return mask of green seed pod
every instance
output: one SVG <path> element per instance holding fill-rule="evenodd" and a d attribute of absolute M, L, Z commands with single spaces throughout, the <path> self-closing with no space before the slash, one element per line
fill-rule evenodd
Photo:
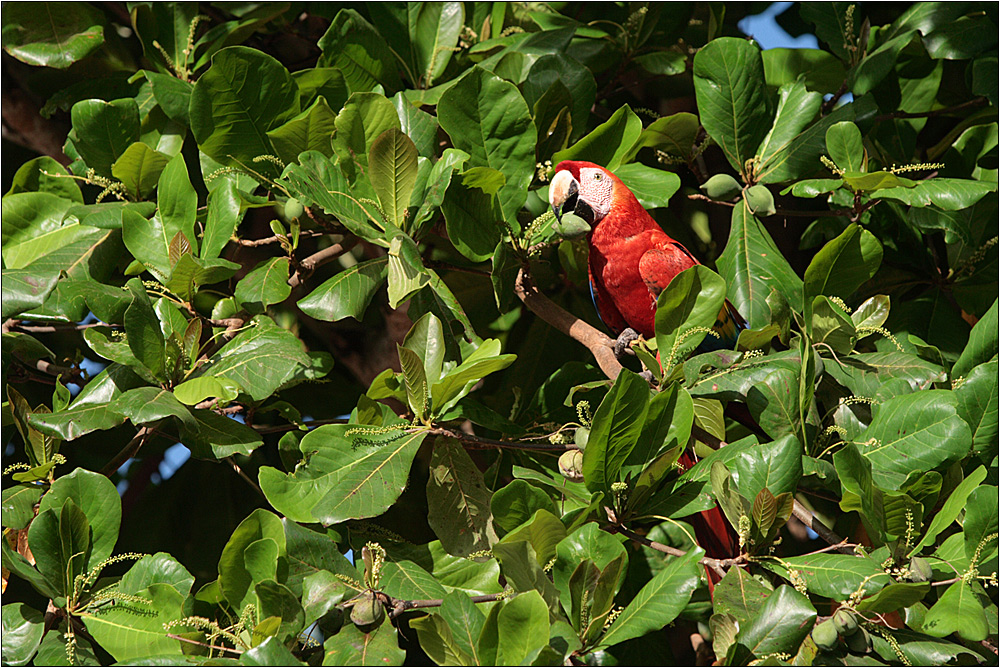
<path fill-rule="evenodd" d="M 931 580 L 933 576 L 933 570 L 925 558 L 915 556 L 910 561 L 909 567 L 910 571 L 910 579 L 914 582 L 927 582 Z"/>
<path fill-rule="evenodd" d="M 865 629 L 859 629 L 857 632 L 849 636 L 844 640 L 852 653 L 862 654 L 867 653 L 872 649 L 871 637 Z"/>
<path fill-rule="evenodd" d="M 575 431 L 574 442 L 581 451 L 585 449 L 589 439 L 590 429 L 585 427 L 580 427 Z"/>
<path fill-rule="evenodd" d="M 552 229 L 559 236 L 568 240 L 572 240 L 583 237 L 590 232 L 591 228 L 587 221 L 582 218 L 571 213 L 566 213 L 561 216 L 561 220 L 554 221 Z"/>
<path fill-rule="evenodd" d="M 859 628 L 857 620 L 854 614 L 850 611 L 842 608 L 835 613 L 832 620 L 839 634 L 845 637 L 853 635 Z"/>
<path fill-rule="evenodd" d="M 697 625 L 698 631 L 704 640 L 708 643 L 712 643 L 714 635 L 711 630 L 710 625 L 705 621 L 698 621 Z"/>
<path fill-rule="evenodd" d="M 836 647 L 838 640 L 838 634 L 836 628 L 831 620 L 827 620 L 815 626 L 811 634 L 814 643 L 822 650 L 831 650 Z"/>
<path fill-rule="evenodd" d="M 714 200 L 729 200 L 738 195 L 742 189 L 739 183 L 733 177 L 728 174 L 716 174 L 711 177 L 700 187 L 708 197 Z"/>
<path fill-rule="evenodd" d="M 758 216 L 769 216 L 776 212 L 773 196 L 768 188 L 762 185 L 755 185 L 746 190 L 746 201 L 752 213 Z"/>
<path fill-rule="evenodd" d="M 364 593 L 360 599 L 353 604 L 350 616 L 351 620 L 361 632 L 367 633 L 378 627 L 385 620 L 385 610 L 382 602 L 377 599 L 373 592 L 369 591 Z"/>
<path fill-rule="evenodd" d="M 291 198 L 285 202 L 283 207 L 282 216 L 287 222 L 295 219 L 302 215 L 304 211 L 303 205 L 296 198 Z"/>
<path fill-rule="evenodd" d="M 579 482 L 583 481 L 583 475 L 582 471 L 583 465 L 583 453 L 579 450 L 574 449 L 563 453 L 558 460 L 558 465 L 560 473 L 568 480 L 575 482 Z"/>

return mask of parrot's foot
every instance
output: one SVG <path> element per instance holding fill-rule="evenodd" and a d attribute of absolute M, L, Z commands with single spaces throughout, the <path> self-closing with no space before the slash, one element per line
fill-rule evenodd
<path fill-rule="evenodd" d="M 617 359 L 621 360 L 625 354 L 635 355 L 630 345 L 634 341 L 639 339 L 640 335 L 633 328 L 626 328 L 617 338 L 614 345 L 614 352 Z"/>
<path fill-rule="evenodd" d="M 648 383 L 652 386 L 654 383 L 654 377 L 652 372 L 647 369 L 642 370 L 638 375 L 642 378 Z"/>

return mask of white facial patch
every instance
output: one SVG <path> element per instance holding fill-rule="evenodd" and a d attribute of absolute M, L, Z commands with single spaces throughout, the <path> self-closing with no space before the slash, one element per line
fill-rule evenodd
<path fill-rule="evenodd" d="M 604 170 L 593 168 L 585 168 L 580 170 L 580 177 L 579 190 L 581 198 L 592 208 L 595 214 L 595 222 L 599 221 L 609 213 L 612 201 L 613 188 L 614 184 L 612 179 Z"/>

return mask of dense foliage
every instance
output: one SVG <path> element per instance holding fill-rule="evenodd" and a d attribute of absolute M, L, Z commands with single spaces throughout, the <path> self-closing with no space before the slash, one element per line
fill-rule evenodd
<path fill-rule="evenodd" d="M 996 662 L 998 532 L 997 6 L 991 3 L 805 4 L 780 15 L 787 31 L 817 35 L 821 49 L 762 49 L 738 30 L 737 21 L 766 7 L 699 3 L 446 3 L 331 5 L 323 3 L 5 3 L 3 7 L 5 195 L 3 199 L 3 662 L 10 665 L 203 663 L 243 665 L 672 663 L 872 665 Z M 569 158 L 597 162 L 619 175 L 667 231 L 707 264 L 677 278 L 658 300 L 656 337 L 617 362 L 586 290 L 587 228 L 571 216 L 554 225 L 545 186 L 554 164 Z M 742 553 L 711 560 L 694 542 L 690 516 L 718 505 L 739 534 Z M 694 354 L 727 296 L 750 323 L 735 351 Z M 675 465 L 686 448 L 701 459 L 690 471 Z"/>

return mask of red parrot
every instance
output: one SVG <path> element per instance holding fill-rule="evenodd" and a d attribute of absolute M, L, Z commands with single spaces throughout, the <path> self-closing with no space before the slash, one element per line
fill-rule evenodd
<path fill-rule="evenodd" d="M 653 339 L 656 298 L 678 273 L 699 263 L 685 247 L 665 233 L 619 178 L 597 164 L 580 161 L 563 161 L 557 165 L 549 190 L 549 202 L 557 218 L 571 211 L 592 225 L 588 236 L 590 289 L 601 319 L 618 337 L 615 349 L 619 357 L 630 342 L 640 336 Z M 732 558 L 738 555 L 738 538 L 717 507 L 701 513 L 693 523 L 698 540 L 708 556 L 716 558 Z M 700 348 L 704 351 L 734 347 L 740 330 L 747 328 L 747 323 L 727 299 L 713 328 L 721 338 L 706 336 Z M 688 469 L 696 463 L 691 451 L 685 451 L 679 461 Z M 709 570 L 710 582 L 717 581 L 719 576 Z"/>

